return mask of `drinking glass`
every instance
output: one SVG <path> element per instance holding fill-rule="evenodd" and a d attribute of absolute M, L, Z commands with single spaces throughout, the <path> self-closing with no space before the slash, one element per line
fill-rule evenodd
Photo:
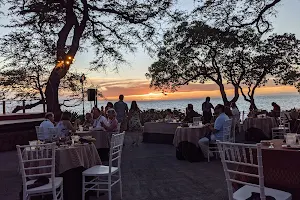
<path fill-rule="evenodd" d="M 292 134 L 288 133 L 287 135 L 286 133 L 286 144 L 288 145 L 292 145 L 296 144 L 296 138 L 297 140 L 296 135 L 297 134 Z"/>
<path fill-rule="evenodd" d="M 79 127 L 79 131 L 83 132 L 81 131 L 83 131 L 83 126 L 81 124 Z"/>

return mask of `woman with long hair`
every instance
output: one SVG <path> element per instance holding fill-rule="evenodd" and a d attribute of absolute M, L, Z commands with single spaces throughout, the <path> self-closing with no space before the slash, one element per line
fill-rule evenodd
<path fill-rule="evenodd" d="M 63 112 L 61 116 L 61 119 L 57 125 L 58 131 L 59 136 L 61 137 L 65 137 L 70 135 L 70 132 L 76 132 L 79 122 L 79 120 L 75 120 L 74 127 L 71 122 L 71 118 L 72 116 L 70 112 Z"/>
<path fill-rule="evenodd" d="M 130 110 L 129 111 L 129 131 L 132 132 L 133 136 L 132 137 L 132 145 L 134 145 L 138 146 L 139 144 L 139 140 L 140 134 L 142 130 L 142 127 L 140 117 L 141 112 L 140 109 L 139 109 L 136 101 L 132 101 Z"/>

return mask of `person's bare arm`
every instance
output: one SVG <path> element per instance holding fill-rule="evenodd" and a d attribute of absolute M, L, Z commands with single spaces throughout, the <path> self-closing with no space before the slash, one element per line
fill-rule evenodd
<path fill-rule="evenodd" d="M 75 132 L 76 132 L 77 128 L 75 123 L 75 125 L 74 127 L 70 121 L 65 121 L 64 123 L 65 125 L 70 131 Z"/>

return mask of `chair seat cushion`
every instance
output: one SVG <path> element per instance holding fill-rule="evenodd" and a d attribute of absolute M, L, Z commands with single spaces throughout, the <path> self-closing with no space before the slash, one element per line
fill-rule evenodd
<path fill-rule="evenodd" d="M 83 175 L 90 176 L 107 175 L 109 174 L 109 166 L 101 165 L 98 165 L 94 166 L 88 169 L 83 172 Z M 117 172 L 118 170 L 118 168 L 116 167 L 111 167 L 111 172 L 112 174 Z"/>
<path fill-rule="evenodd" d="M 41 193 L 47 192 L 51 192 L 52 190 L 52 182 L 50 178 L 49 179 L 49 183 L 45 185 L 38 187 L 29 189 L 26 191 L 30 194 Z M 63 178 L 61 177 L 55 177 L 54 182 L 54 186 L 56 189 L 60 187 L 61 186 L 63 182 Z M 31 180 L 26 182 L 26 188 L 27 186 L 28 185 L 34 184 L 33 183 L 37 180 Z"/>
<path fill-rule="evenodd" d="M 236 200 L 243 200 L 247 199 L 251 197 L 253 192 L 258 193 L 260 193 L 260 191 L 259 187 L 257 187 L 246 185 L 236 191 L 233 195 L 233 199 Z M 282 191 L 265 187 L 265 195 L 268 196 L 275 198 L 275 200 L 292 200 L 292 195 L 289 193 Z"/>

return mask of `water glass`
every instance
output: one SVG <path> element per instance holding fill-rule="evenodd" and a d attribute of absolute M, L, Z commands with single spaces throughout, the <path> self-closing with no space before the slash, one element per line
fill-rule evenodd
<path fill-rule="evenodd" d="M 38 141 L 36 140 L 32 141 L 29 141 L 29 145 L 34 146 L 38 144 Z"/>
<path fill-rule="evenodd" d="M 83 132 L 81 131 L 83 131 L 83 126 L 81 124 L 79 127 L 79 131 Z"/>
<path fill-rule="evenodd" d="M 288 145 L 292 145 L 296 144 L 296 138 L 297 140 L 296 135 L 297 134 L 292 134 L 288 133 L 287 135 L 286 133 L 286 144 Z"/>

